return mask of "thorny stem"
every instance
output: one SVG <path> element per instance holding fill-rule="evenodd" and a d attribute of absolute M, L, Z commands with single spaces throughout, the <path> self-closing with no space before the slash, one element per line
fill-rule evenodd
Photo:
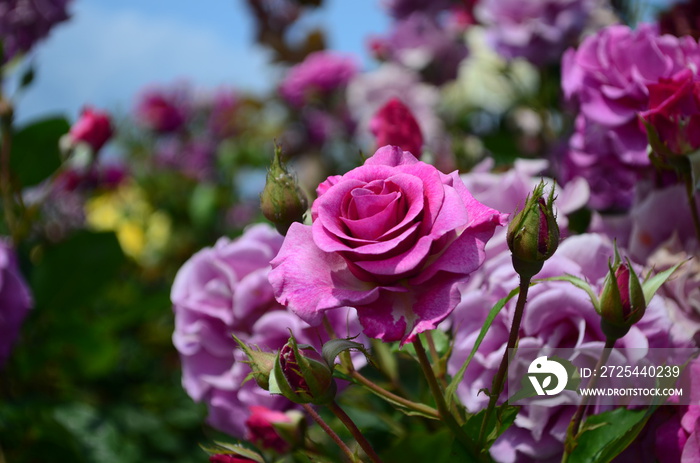
<path fill-rule="evenodd" d="M 338 405 L 334 400 L 327 405 L 329 408 L 335 415 L 343 423 L 353 436 L 357 442 L 362 448 L 373 463 L 382 463 L 382 461 L 369 442 L 360 431 L 352 420 Z"/>
<path fill-rule="evenodd" d="M 465 433 L 449 410 L 446 403 L 443 393 L 434 374 L 433 370 L 425 350 L 421 342 L 420 337 L 416 336 L 416 338 L 413 342 L 419 363 L 422 369 L 436 403 L 441 419 L 450 429 L 457 440 L 461 443 L 465 450 L 479 461 L 483 461 L 483 456 L 480 452 L 470 436 Z"/>
<path fill-rule="evenodd" d="M 355 462 L 356 458 L 352 451 L 345 443 L 330 427 L 313 408 L 310 404 L 301 404 L 304 409 L 311 417 L 331 438 L 340 448 L 341 450 L 346 456 L 350 462 Z"/>
<path fill-rule="evenodd" d="M 564 455 L 562 461 L 566 462 L 570 453 L 573 451 L 573 445 L 574 440 L 578 434 L 583 417 L 590 401 L 590 396 L 584 396 L 572 419 L 567 431 L 567 436 Z M 601 367 L 607 362 L 616 341 L 614 338 L 607 338 L 605 345 L 594 371 L 600 371 Z M 597 376 L 593 375 L 587 387 L 588 388 L 594 388 L 597 382 Z"/>
<path fill-rule="evenodd" d="M 507 373 L 510 350 L 515 348 L 518 339 L 520 327 L 529 288 L 532 277 L 520 275 L 520 288 L 508 341 L 503 357 L 498 370 L 493 380 L 492 387 L 489 395 L 490 399 L 484 415 L 479 434 L 478 442 L 483 446 L 487 425 L 494 410 L 499 397 L 503 389 Z"/>

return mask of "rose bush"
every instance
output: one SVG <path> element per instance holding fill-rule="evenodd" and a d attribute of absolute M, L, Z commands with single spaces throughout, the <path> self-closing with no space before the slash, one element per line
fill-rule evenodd
<path fill-rule="evenodd" d="M 310 324 L 319 324 L 326 310 L 348 306 L 356 308 L 366 335 L 388 341 L 410 342 L 418 333 L 435 328 L 452 310 L 460 298 L 457 283 L 467 278 L 484 261 L 484 246 L 499 225 L 504 225 L 506 216 L 474 200 L 456 172 L 446 175 L 397 147 L 385 145 L 361 166 L 342 176 L 330 177 L 317 188 L 318 197 L 312 207 L 313 225 L 292 224 L 278 255 L 272 262 L 273 269 L 269 275 L 277 300 Z"/>

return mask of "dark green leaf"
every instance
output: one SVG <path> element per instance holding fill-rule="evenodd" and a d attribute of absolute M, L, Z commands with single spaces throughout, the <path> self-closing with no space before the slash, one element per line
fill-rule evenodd
<path fill-rule="evenodd" d="M 502 405 L 495 408 L 487 424 L 485 433 L 486 439 L 485 445 L 488 449 L 502 433 L 512 425 L 520 409 L 518 406 Z M 463 428 L 468 435 L 479 436 L 485 413 L 485 409 L 470 417 Z"/>
<path fill-rule="evenodd" d="M 84 303 L 97 294 L 108 283 L 115 278 L 124 260 L 124 256 L 114 233 L 110 232 L 95 233 L 86 231 L 79 231 L 63 242 L 48 246 L 44 251 L 43 257 L 34 270 L 31 281 L 37 305 L 55 310 L 68 310 Z"/>
<path fill-rule="evenodd" d="M 621 408 L 591 416 L 587 419 L 577 440 L 576 446 L 568 459 L 568 463 L 607 463 L 611 461 L 625 449 L 635 439 L 650 417 L 655 407 L 645 410 L 630 410 Z"/>
<path fill-rule="evenodd" d="M 13 137 L 10 162 L 11 168 L 23 187 L 35 185 L 49 177 L 60 165 L 60 158 L 59 139 L 70 130 L 70 124 L 63 117 L 53 117 L 34 122 L 16 132 Z"/>

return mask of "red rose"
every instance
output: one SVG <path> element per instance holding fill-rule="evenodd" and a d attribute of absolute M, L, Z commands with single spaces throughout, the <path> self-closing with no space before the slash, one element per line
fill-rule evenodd
<path fill-rule="evenodd" d="M 647 85 L 649 92 L 649 109 L 639 115 L 655 129 L 661 142 L 674 154 L 686 154 L 700 147 L 700 82 L 695 74 L 689 69 L 685 69 L 668 78 L 660 78 L 658 82 Z"/>
<path fill-rule="evenodd" d="M 380 147 L 387 145 L 399 146 L 402 150 L 407 151 L 414 155 L 416 158 L 420 158 L 423 144 L 423 137 L 419 126 L 410 109 L 402 102 L 396 98 L 392 98 L 376 113 L 370 123 L 370 130 L 376 138 L 377 146 Z"/>

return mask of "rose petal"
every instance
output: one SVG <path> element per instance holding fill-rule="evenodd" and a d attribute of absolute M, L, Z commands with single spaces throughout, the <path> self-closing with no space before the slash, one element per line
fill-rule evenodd
<path fill-rule="evenodd" d="M 376 285 L 360 281 L 350 272 L 344 259 L 336 253 L 325 253 L 315 245 L 310 227 L 295 222 L 290 228 L 280 252 L 271 263 L 273 267 L 269 275 L 277 300 L 305 321 L 313 325 L 320 323 L 323 311 L 339 307 L 361 305 L 377 299 L 379 290 Z"/>

